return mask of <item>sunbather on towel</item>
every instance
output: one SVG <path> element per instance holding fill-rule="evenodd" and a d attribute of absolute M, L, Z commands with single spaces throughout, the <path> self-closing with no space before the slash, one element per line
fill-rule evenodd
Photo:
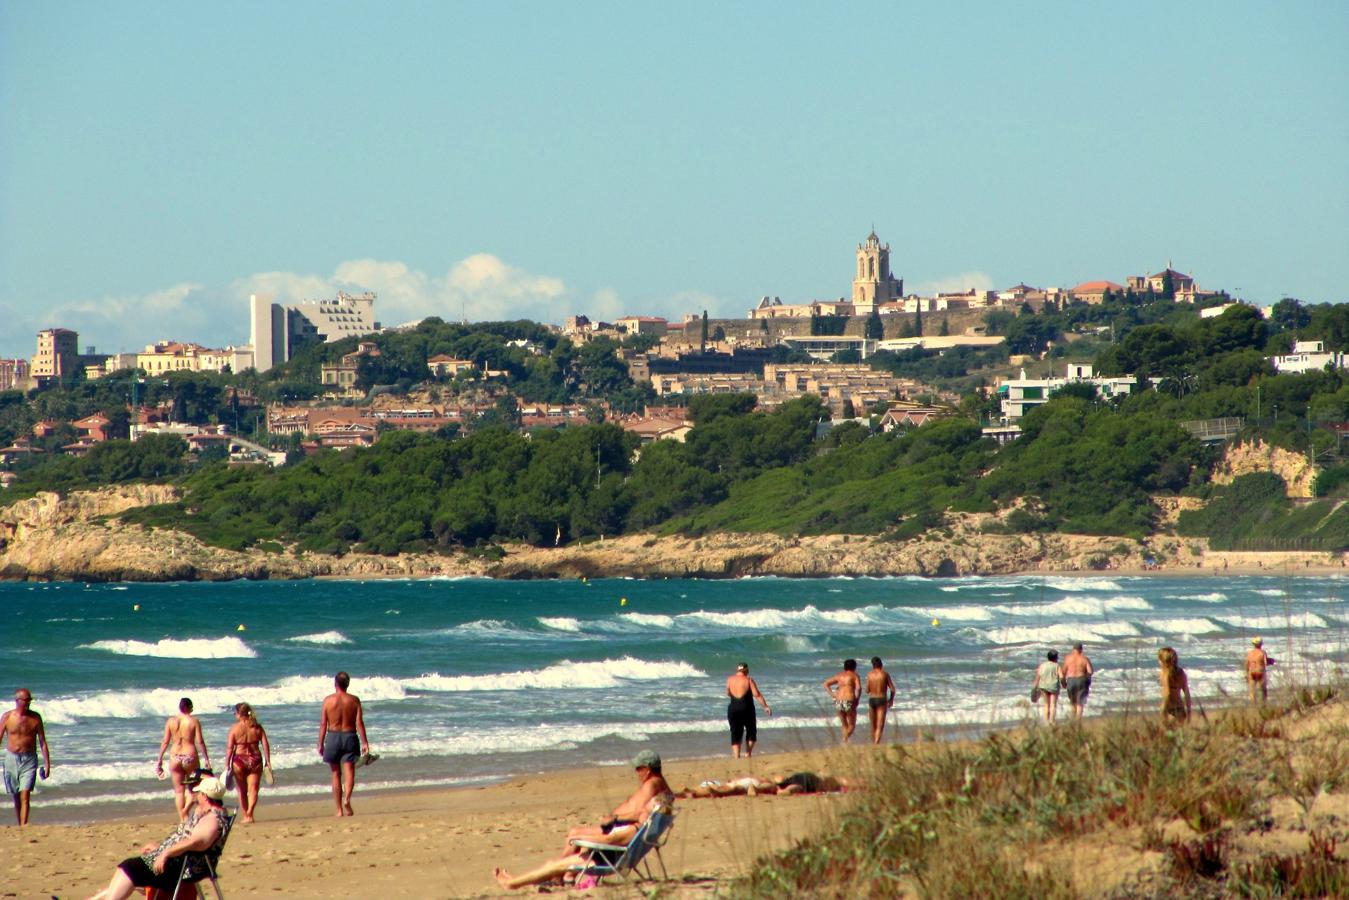
<path fill-rule="evenodd" d="M 640 782 L 634 793 L 615 809 L 608 820 L 598 825 L 579 826 L 571 829 L 567 836 L 567 844 L 563 855 L 519 876 L 513 876 L 503 868 L 495 868 L 494 875 L 502 886 L 511 889 L 546 882 L 562 877 L 574 866 L 583 862 L 586 851 L 573 846 L 570 841 L 581 840 L 617 845 L 627 844 L 654 810 L 672 801 L 673 795 L 661 772 L 661 758 L 652 750 L 643 750 L 633 759 L 632 763 Z"/>
<path fill-rule="evenodd" d="M 822 775 L 811 772 L 799 772 L 791 775 L 773 774 L 768 781 L 749 776 L 724 783 L 710 781 L 704 782 L 695 788 L 686 788 L 676 793 L 678 798 L 706 798 L 745 795 L 753 796 L 760 795 L 836 792 L 856 789 L 857 784 L 847 778 Z"/>

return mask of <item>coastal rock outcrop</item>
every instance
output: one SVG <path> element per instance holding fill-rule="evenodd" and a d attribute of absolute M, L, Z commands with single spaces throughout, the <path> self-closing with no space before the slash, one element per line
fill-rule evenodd
<path fill-rule="evenodd" d="M 1159 534 L 1141 542 L 1120 537 L 1008 532 L 1001 516 L 985 514 L 952 514 L 944 526 L 902 543 L 871 535 L 794 536 L 730 533 L 698 536 L 635 534 L 550 548 L 508 544 L 491 554 L 468 552 L 387 556 L 353 553 L 339 556 L 299 552 L 293 548 L 239 552 L 208 546 L 189 534 L 120 522 L 116 514 L 139 505 L 172 502 L 177 496 L 172 487 L 136 485 L 59 496 L 45 493 L 0 509 L 0 579 L 128 581 L 475 576 L 503 578 L 691 577 L 720 578 L 751 576 L 811 577 L 920 575 L 934 577 L 1042 572 L 1097 572 L 1114 570 L 1226 568 L 1226 564 L 1274 566 L 1340 565 L 1340 556 L 1321 553 L 1249 554 L 1211 554 L 1204 540 Z"/>
<path fill-rule="evenodd" d="M 1309 498 L 1314 496 L 1314 486 L 1317 470 L 1304 454 L 1294 452 L 1256 440 L 1234 445 L 1228 448 L 1222 460 L 1214 470 L 1212 481 L 1216 484 L 1229 484 L 1237 477 L 1255 472 L 1272 472 L 1282 478 L 1287 486 L 1286 495 L 1293 498 Z"/>

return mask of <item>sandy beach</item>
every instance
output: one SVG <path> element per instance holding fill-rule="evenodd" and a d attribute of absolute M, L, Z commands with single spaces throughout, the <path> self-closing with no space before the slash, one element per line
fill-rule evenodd
<path fill-rule="evenodd" d="M 354 818 L 335 818 L 330 801 L 275 802 L 262 793 L 256 823 L 234 828 L 221 863 L 222 887 L 230 897 L 278 896 L 314 898 L 352 894 L 388 898 L 477 897 L 532 893 L 503 891 L 491 876 L 495 865 L 522 872 L 561 850 L 564 831 L 573 824 L 599 821 L 634 789 L 637 780 L 627 768 L 607 767 L 541 774 L 476 788 L 363 795 L 357 787 Z M 848 795 L 825 795 L 684 800 L 677 803 L 677 821 L 663 856 L 671 877 L 692 892 L 711 891 L 719 881 L 744 873 L 756 858 L 821 829 Z M 82 898 L 104 887 L 115 866 L 145 842 L 162 838 L 173 827 L 172 800 L 166 792 L 163 815 L 111 820 L 79 826 L 43 825 L 39 803 L 28 828 L 0 827 L 0 898 Z M 710 779 L 725 780 L 742 775 L 807 770 L 837 771 L 863 766 L 872 749 L 858 746 L 847 750 L 764 754 L 745 761 L 722 758 L 666 762 L 667 778 L 676 789 Z"/>

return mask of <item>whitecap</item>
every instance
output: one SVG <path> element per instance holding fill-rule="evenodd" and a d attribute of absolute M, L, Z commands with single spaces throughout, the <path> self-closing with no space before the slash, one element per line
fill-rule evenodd
<path fill-rule="evenodd" d="M 1227 601 L 1227 595 L 1221 592 L 1213 592 L 1204 594 L 1190 595 L 1179 595 L 1173 599 L 1190 600 L 1209 603 L 1219 603 Z"/>
<path fill-rule="evenodd" d="M 306 643 L 318 645 L 334 645 L 349 644 L 353 642 L 340 632 L 334 630 L 319 633 L 309 634 L 292 637 L 287 639 L 291 642 Z"/>
<path fill-rule="evenodd" d="M 1178 634 L 1187 635 L 1207 634 L 1222 631 L 1223 627 L 1205 617 L 1154 620 L 1145 623 L 1148 628 L 1162 635 Z"/>
<path fill-rule="evenodd" d="M 1305 612 L 1300 614 L 1278 615 L 1253 615 L 1219 616 L 1218 620 L 1234 627 L 1264 630 L 1323 628 L 1328 627 L 1327 621 L 1315 613 Z"/>
<path fill-rule="evenodd" d="M 987 642 L 998 645 L 1024 644 L 1065 645 L 1080 641 L 1096 643 L 1103 643 L 1114 637 L 1134 637 L 1139 635 L 1138 629 L 1129 622 L 1096 622 L 1079 624 L 1057 624 L 1042 626 L 1012 626 L 997 630 L 984 630 L 976 632 Z"/>
<path fill-rule="evenodd" d="M 537 620 L 540 625 L 554 630 L 574 633 L 582 631 L 578 619 L 567 617 L 538 617 Z"/>
<path fill-rule="evenodd" d="M 674 619 L 666 615 L 635 613 L 621 613 L 617 618 L 625 622 L 642 627 L 651 627 L 663 629 L 668 629 L 674 626 Z"/>
<path fill-rule="evenodd" d="M 44 700 L 41 711 L 48 723 L 74 724 L 84 719 L 105 718 L 122 719 L 172 715 L 177 712 L 179 699 L 185 696 L 192 698 L 197 715 L 231 710 L 236 702 L 247 701 L 255 708 L 320 703 L 332 690 L 332 676 L 293 676 L 281 679 L 269 685 L 248 685 L 217 687 L 182 686 L 144 690 L 105 691 Z M 382 676 L 352 678 L 352 691 L 366 701 L 403 699 L 407 693 L 399 680 Z"/>
<path fill-rule="evenodd" d="M 237 637 L 230 636 L 216 639 L 174 639 L 166 638 L 152 644 L 135 640 L 103 640 L 88 644 L 79 645 L 79 649 L 100 650 L 120 655 L 191 659 L 255 658 L 258 653 Z"/>
<path fill-rule="evenodd" d="M 683 678 L 705 678 L 707 674 L 684 662 L 651 662 L 626 656 L 619 659 L 587 662 L 566 661 L 540 669 L 481 675 L 464 675 L 450 676 L 432 673 L 405 680 L 403 684 L 409 689 L 442 692 L 459 692 L 534 689 L 604 689 L 618 687 L 625 681 L 641 681 Z"/>

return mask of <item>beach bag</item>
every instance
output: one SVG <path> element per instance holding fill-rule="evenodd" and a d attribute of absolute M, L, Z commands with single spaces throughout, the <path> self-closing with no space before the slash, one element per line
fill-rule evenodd
<path fill-rule="evenodd" d="M 1041 690 L 1037 685 L 1031 689 L 1030 697 L 1032 704 L 1038 704 L 1041 697 Z"/>

